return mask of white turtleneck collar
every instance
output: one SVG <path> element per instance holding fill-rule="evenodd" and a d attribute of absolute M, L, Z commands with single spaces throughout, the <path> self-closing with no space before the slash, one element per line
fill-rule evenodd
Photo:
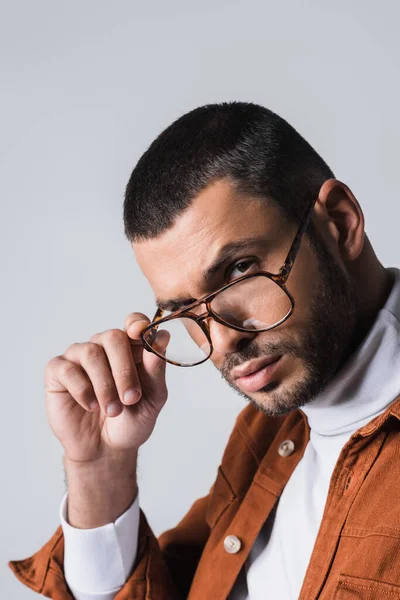
<path fill-rule="evenodd" d="M 316 398 L 309 404 L 300 409 L 306 414 L 312 432 L 319 435 L 328 436 L 353 432 L 367 423 L 384 410 L 400 393 L 400 270 L 396 268 L 389 268 L 386 270 L 394 276 L 394 284 L 383 308 L 378 312 L 377 317 L 365 339 L 336 375 Z"/>

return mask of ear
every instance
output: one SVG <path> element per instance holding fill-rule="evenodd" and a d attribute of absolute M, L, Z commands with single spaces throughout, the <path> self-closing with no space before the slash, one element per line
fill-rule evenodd
<path fill-rule="evenodd" d="M 323 222 L 326 233 L 330 238 L 329 242 L 335 244 L 339 253 L 344 261 L 353 261 L 361 254 L 364 244 L 365 233 L 364 226 L 365 224 L 363 212 L 357 200 L 347 185 L 336 179 L 329 179 L 321 186 L 315 208 L 315 215 L 317 219 Z"/>

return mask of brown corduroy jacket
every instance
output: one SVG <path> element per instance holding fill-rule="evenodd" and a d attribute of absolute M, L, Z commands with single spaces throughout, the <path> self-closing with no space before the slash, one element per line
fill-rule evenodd
<path fill-rule="evenodd" d="M 304 412 L 297 410 L 283 417 L 270 418 L 249 405 L 238 416 L 221 461 L 215 481 L 208 495 L 197 500 L 177 526 L 165 532 L 157 540 L 148 524 L 144 513 L 140 511 L 139 544 L 135 566 L 125 585 L 115 596 L 115 600 L 226 600 L 257 536 L 303 454 L 309 438 L 309 428 Z M 384 412 L 354 434 L 343 448 L 333 473 L 321 524 L 303 584 L 299 600 L 393 600 L 400 599 L 400 395 Z M 63 571 L 64 543 L 61 524 L 46 544 L 32 556 L 22 560 L 9 561 L 9 566 L 23 583 L 40 594 L 55 600 L 69 600 L 73 598 L 65 580 Z M 224 539 L 234 535 L 233 553 L 225 549 Z M 279 600 L 268 595 L 268 581 L 265 587 L 265 600 Z M 296 511 L 296 497 L 292 508 Z"/>

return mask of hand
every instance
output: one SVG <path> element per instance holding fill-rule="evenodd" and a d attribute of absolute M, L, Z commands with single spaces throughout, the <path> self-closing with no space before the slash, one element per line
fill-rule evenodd
<path fill-rule="evenodd" d="M 166 362 L 143 348 L 139 334 L 151 321 L 142 313 L 132 313 L 125 319 L 124 330 L 113 329 L 94 335 L 89 342 L 72 344 L 63 355 L 55 357 L 48 362 L 45 369 L 46 413 L 52 430 L 64 448 L 66 461 L 87 463 L 100 462 L 104 459 L 130 457 L 148 439 L 154 428 L 158 416 L 168 397 L 165 376 Z M 138 394 L 135 399 L 130 390 L 137 390 Z"/>

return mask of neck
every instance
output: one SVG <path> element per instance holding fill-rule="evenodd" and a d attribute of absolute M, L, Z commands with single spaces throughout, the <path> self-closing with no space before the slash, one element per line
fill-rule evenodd
<path fill-rule="evenodd" d="M 341 363 L 341 366 L 345 363 L 365 339 L 376 319 L 378 312 L 385 304 L 393 286 L 394 278 L 383 266 L 378 260 L 367 238 L 363 254 L 363 260 L 361 257 L 352 263 L 349 273 L 353 280 L 357 288 L 360 302 L 360 308 L 359 317 L 350 343 Z"/>
<path fill-rule="evenodd" d="M 358 339 L 354 335 L 353 352 L 347 352 L 347 358 L 333 378 L 313 400 L 302 408 L 308 419 L 311 429 L 315 435 L 335 436 L 354 432 L 384 410 L 399 396 L 400 382 L 400 269 L 385 270 L 384 283 L 376 297 L 381 299 L 369 312 L 365 311 L 357 329 Z"/>

